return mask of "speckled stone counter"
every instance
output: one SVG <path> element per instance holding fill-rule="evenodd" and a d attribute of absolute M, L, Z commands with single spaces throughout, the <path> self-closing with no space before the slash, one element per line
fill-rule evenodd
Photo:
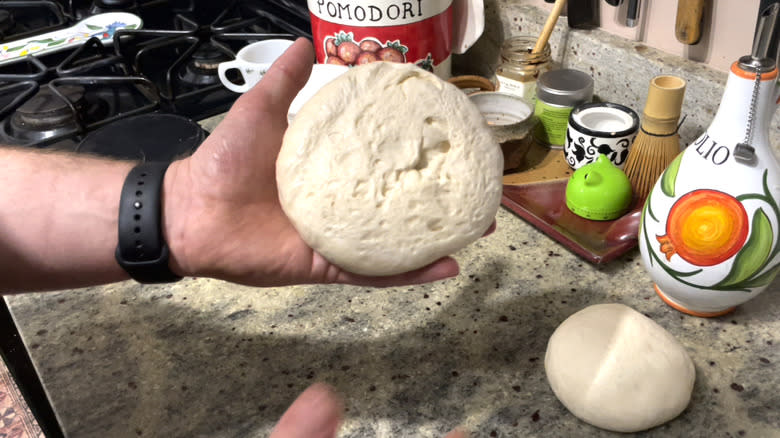
<path fill-rule="evenodd" d="M 377 289 L 333 285 L 254 289 L 208 279 L 186 279 L 173 285 L 143 286 L 130 282 L 95 288 L 5 297 L 65 431 L 71 437 L 264 437 L 284 410 L 311 382 L 322 381 L 332 384 L 345 396 L 347 412 L 341 437 L 439 437 L 454 426 L 466 426 L 477 437 L 527 437 L 618 436 L 578 421 L 559 403 L 546 382 L 543 360 L 548 337 L 567 316 L 591 304 L 610 302 L 625 303 L 655 320 L 679 339 L 693 358 L 697 374 L 692 403 L 678 419 L 638 436 L 780 437 L 780 278 L 761 295 L 727 316 L 708 320 L 686 316 L 666 306 L 655 294 L 635 250 L 600 268 L 583 261 L 503 208 L 497 217 L 498 231 L 456 254 L 463 272 L 456 278 L 423 286 Z M 682 140 L 692 140 L 708 123 L 718 105 L 726 75 L 596 31 L 567 31 L 559 24 L 551 41 L 558 60 L 594 73 L 598 95 L 640 109 L 653 74 L 681 72 L 689 81 Z M 486 1 L 489 27 L 477 46 L 455 65 L 489 67 L 502 39 L 514 34 L 537 34 L 545 16 L 537 10 L 505 1 Z M 773 144 L 778 148 L 778 114 L 773 121 Z"/>
<path fill-rule="evenodd" d="M 255 289 L 207 279 L 188 279 L 172 285 L 144 286 L 128 282 L 97 288 L 6 297 L 64 429 L 72 437 L 263 437 L 295 396 L 314 381 L 330 382 L 344 395 L 348 411 L 342 437 L 437 437 L 456 425 L 465 425 L 478 436 L 611 436 L 576 419 L 559 403 L 546 382 L 543 360 L 548 337 L 564 318 L 587 305 L 606 302 L 623 302 L 654 319 L 680 340 L 694 359 L 697 374 L 692 403 L 679 418 L 642 436 L 780 436 L 780 282 L 732 314 L 711 320 L 681 315 L 658 300 L 635 251 L 599 269 L 581 260 L 512 214 L 501 209 L 497 219 L 498 231 L 457 254 L 463 272 L 456 278 L 423 286 L 383 289 L 336 286 L 313 286 Z"/>

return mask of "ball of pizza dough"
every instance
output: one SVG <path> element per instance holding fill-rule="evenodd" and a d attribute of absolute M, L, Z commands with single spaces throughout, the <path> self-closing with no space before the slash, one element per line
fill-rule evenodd
<path fill-rule="evenodd" d="M 282 208 L 306 243 L 331 262 L 350 272 L 366 275 L 391 275 L 420 268 L 460 249 L 479 238 L 490 227 L 500 203 L 502 190 L 503 154 L 490 129 L 479 111 L 460 90 L 432 74 L 410 64 L 378 62 L 355 67 L 326 85 L 303 106 L 286 132 L 276 164 L 276 176 Z"/>
<path fill-rule="evenodd" d="M 692 361 L 682 345 L 668 332 L 649 318 L 622 304 L 601 304 L 588 307 L 567 318 L 555 331 L 549 341 L 545 358 L 545 368 L 549 383 L 555 394 L 568 410 L 581 419 L 600 428 L 621 432 L 636 432 L 660 425 L 678 416 L 689 404 L 695 378 L 695 369 Z"/>

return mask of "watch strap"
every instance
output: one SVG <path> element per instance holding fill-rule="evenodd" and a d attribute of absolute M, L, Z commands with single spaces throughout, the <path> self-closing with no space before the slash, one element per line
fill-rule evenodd
<path fill-rule="evenodd" d="M 170 163 L 164 162 L 140 163 L 132 169 L 125 180 L 120 197 L 118 224 L 118 243 L 115 254 L 117 262 L 132 278 L 141 283 L 162 283 L 176 281 L 182 279 L 169 269 L 169 249 L 163 237 L 161 223 L 162 213 L 161 200 L 164 175 Z"/>

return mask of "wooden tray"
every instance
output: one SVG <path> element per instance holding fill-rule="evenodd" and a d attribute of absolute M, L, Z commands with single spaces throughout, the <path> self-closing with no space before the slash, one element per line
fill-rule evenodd
<path fill-rule="evenodd" d="M 534 143 L 527 147 L 522 163 L 508 162 L 509 167 L 517 165 L 516 169 L 505 172 L 502 204 L 507 208 L 570 250 L 591 263 L 600 264 L 606 263 L 627 252 L 636 246 L 642 204 L 635 201 L 633 209 L 623 216 L 613 221 L 595 221 L 586 219 L 576 215 L 567 208 L 565 202 L 565 190 L 568 179 L 573 172 L 565 162 L 562 151 L 548 148 Z"/>

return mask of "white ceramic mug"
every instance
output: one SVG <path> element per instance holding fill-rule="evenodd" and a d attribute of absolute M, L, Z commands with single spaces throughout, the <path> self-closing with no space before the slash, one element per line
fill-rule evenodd
<path fill-rule="evenodd" d="M 234 92 L 243 93 L 252 88 L 263 76 L 268 70 L 275 60 L 281 56 L 293 43 L 293 40 L 279 39 L 269 39 L 250 44 L 242 48 L 237 54 L 235 60 L 220 63 L 218 67 L 218 74 L 221 81 L 224 86 Z M 231 81 L 227 76 L 227 72 L 232 69 L 237 69 L 243 78 L 245 84 L 237 84 Z"/>

